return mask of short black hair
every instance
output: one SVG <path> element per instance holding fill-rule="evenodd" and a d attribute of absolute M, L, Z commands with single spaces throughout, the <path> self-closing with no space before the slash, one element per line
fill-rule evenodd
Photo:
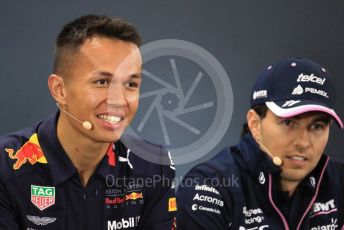
<path fill-rule="evenodd" d="M 266 105 L 267 104 L 259 104 L 254 106 L 250 109 L 253 109 L 258 115 L 261 119 L 264 119 L 265 118 L 267 114 L 268 108 Z"/>
<path fill-rule="evenodd" d="M 254 106 L 250 109 L 253 109 L 258 115 L 261 119 L 263 119 L 265 118 L 267 114 L 268 108 L 265 104 L 259 104 Z M 251 133 L 247 123 L 244 123 L 243 128 L 242 126 L 241 137 L 242 137 L 249 133 Z"/>
<path fill-rule="evenodd" d="M 123 41 L 130 42 L 135 44 L 139 47 L 142 41 L 141 37 L 137 30 L 133 25 L 122 19 L 118 18 L 113 18 L 103 15 L 85 15 L 74 20 L 65 25 L 59 34 L 57 38 L 55 46 L 54 63 L 53 71 L 58 74 L 64 67 L 66 60 L 64 59 L 68 59 L 67 54 L 77 51 L 80 46 L 83 45 L 86 40 L 94 36 L 98 35 L 104 37 L 118 39 Z"/>

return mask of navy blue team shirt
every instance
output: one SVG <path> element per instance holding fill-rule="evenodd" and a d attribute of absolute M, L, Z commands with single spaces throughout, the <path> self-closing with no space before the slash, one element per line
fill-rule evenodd
<path fill-rule="evenodd" d="M 169 152 L 160 146 L 152 144 L 132 136 L 122 136 L 126 143 L 133 143 L 132 146 L 127 146 L 120 140 L 110 146 L 106 154 L 91 177 L 86 187 L 82 186 L 78 173 L 62 147 L 57 137 L 56 126 L 59 112 L 44 121 L 40 122 L 34 127 L 19 131 L 0 138 L 0 230 L 33 229 L 87 229 L 91 230 L 104 229 L 110 230 L 125 229 L 173 229 L 174 215 L 176 208 L 176 200 L 174 196 L 173 180 L 175 175 L 174 167 L 171 163 Z M 139 156 L 148 151 L 158 159 L 161 159 L 161 163 L 152 163 Z"/>

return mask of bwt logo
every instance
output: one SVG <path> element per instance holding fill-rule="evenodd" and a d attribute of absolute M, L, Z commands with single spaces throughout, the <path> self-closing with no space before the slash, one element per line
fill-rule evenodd
<path fill-rule="evenodd" d="M 140 219 L 140 216 L 135 216 L 137 217 L 129 217 L 127 220 L 123 218 L 122 217 L 121 221 L 108 221 L 108 230 L 114 230 L 121 229 L 132 228 L 138 226 L 138 223 Z"/>
<path fill-rule="evenodd" d="M 334 199 L 332 199 L 324 203 L 319 203 L 321 202 L 315 203 L 314 202 L 313 207 L 312 209 L 313 213 L 312 217 L 319 215 L 322 215 L 331 213 L 337 211 L 337 209 L 334 202 Z"/>

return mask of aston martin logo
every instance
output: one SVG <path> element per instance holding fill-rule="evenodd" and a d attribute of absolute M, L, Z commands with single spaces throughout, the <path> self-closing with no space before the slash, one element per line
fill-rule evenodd
<path fill-rule="evenodd" d="M 34 223 L 35 225 L 39 225 L 44 226 L 49 224 L 55 222 L 57 218 L 45 217 L 33 216 L 27 215 L 27 219 Z"/>

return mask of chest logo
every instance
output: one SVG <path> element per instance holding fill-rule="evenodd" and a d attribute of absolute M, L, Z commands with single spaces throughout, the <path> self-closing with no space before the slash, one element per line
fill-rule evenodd
<path fill-rule="evenodd" d="M 38 208 L 42 211 L 47 208 L 55 204 L 55 187 L 49 187 L 41 186 L 31 185 L 31 202 Z"/>
<path fill-rule="evenodd" d="M 57 218 L 45 217 L 33 216 L 27 215 L 28 220 L 29 220 L 35 224 L 35 225 L 39 225 L 44 226 L 49 224 L 55 222 Z"/>
<path fill-rule="evenodd" d="M 176 198 L 174 197 L 170 198 L 169 197 L 168 206 L 168 211 L 170 212 L 177 211 L 177 207 Z"/>
<path fill-rule="evenodd" d="M 37 163 L 37 162 L 45 164 L 47 164 L 47 159 L 46 159 L 42 150 L 39 144 L 37 133 L 34 133 L 29 139 L 20 149 L 15 152 L 15 150 L 10 148 L 5 148 L 5 150 L 9 155 L 10 159 L 15 159 L 16 161 L 13 166 L 13 170 L 17 170 L 28 161 L 31 165 L 33 165 Z"/>
<path fill-rule="evenodd" d="M 312 211 L 313 213 L 311 217 L 314 217 L 320 215 L 326 215 L 337 211 L 337 209 L 335 205 L 334 199 L 332 199 L 324 203 L 318 202 L 314 203 L 312 209 Z"/>
<path fill-rule="evenodd" d="M 265 182 L 265 177 L 263 172 L 260 172 L 259 177 L 259 182 L 260 184 L 264 184 Z"/>

